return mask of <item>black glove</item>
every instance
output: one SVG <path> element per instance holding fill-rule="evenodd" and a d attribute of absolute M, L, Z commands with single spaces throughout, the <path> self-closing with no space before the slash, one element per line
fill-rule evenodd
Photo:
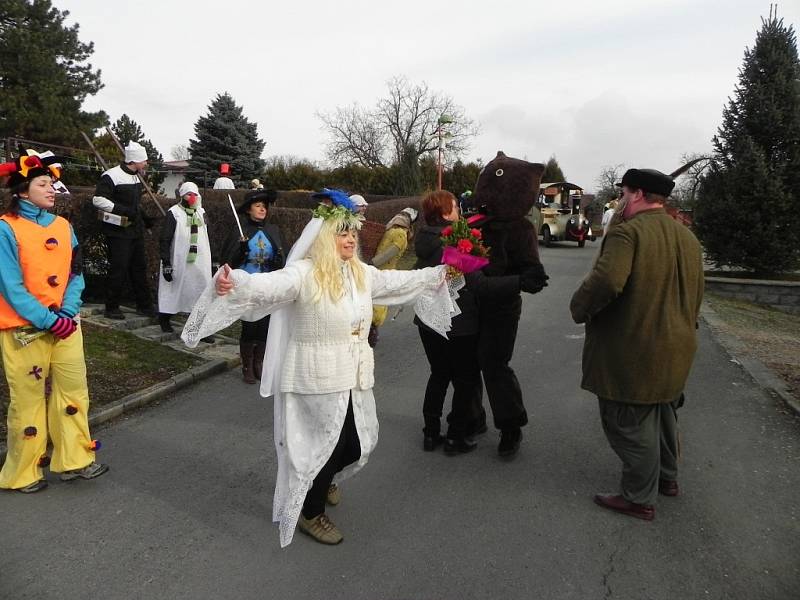
<path fill-rule="evenodd" d="M 372 324 L 369 331 L 367 341 L 371 348 L 374 348 L 377 344 L 379 338 L 378 331 L 378 326 Z"/>
<path fill-rule="evenodd" d="M 546 274 L 542 265 L 541 264 L 537 264 L 525 270 L 520 276 L 520 287 L 521 291 L 532 294 L 540 291 L 548 285 L 547 281 L 549 278 Z"/>
<path fill-rule="evenodd" d="M 168 282 L 172 282 L 173 278 L 173 270 L 171 266 L 172 265 L 164 265 L 162 268 L 162 274 L 164 279 Z"/>

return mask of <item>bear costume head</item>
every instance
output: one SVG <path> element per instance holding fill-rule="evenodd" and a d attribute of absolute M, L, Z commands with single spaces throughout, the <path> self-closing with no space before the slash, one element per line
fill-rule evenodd
<path fill-rule="evenodd" d="M 504 221 L 524 218 L 529 212 L 539 196 L 539 188 L 545 165 L 538 163 L 531 163 L 524 160 L 508 157 L 500 150 L 494 159 L 487 163 L 480 172 L 474 193 L 474 201 L 483 213 L 495 219 Z"/>

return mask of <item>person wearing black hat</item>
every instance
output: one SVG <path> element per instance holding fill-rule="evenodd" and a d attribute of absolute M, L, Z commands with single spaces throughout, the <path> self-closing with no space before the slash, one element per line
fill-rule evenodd
<path fill-rule="evenodd" d="M 586 323 L 582 387 L 598 396 L 603 429 L 612 448 L 624 463 L 620 494 L 596 495 L 593 500 L 603 508 L 648 521 L 654 519 L 656 495 L 675 496 L 679 493 L 677 478 L 678 441 L 677 434 L 677 409 L 683 404 L 683 391 L 697 346 L 696 329 L 704 287 L 701 245 L 690 230 L 670 217 L 663 207 L 675 184 L 671 177 L 653 169 L 629 169 L 622 179 L 622 198 L 607 233 L 603 238 L 599 255 L 593 267 L 572 297 L 570 308 L 575 323 Z"/>
<path fill-rule="evenodd" d="M 266 221 L 269 211 L 269 206 L 275 202 L 277 195 L 274 190 L 255 190 L 246 194 L 244 201 L 237 209 L 242 216 L 240 222 L 244 236 L 232 238 L 226 245 L 225 260 L 231 267 L 242 269 L 252 274 L 270 272 L 283 267 L 285 258 L 282 239 L 278 227 Z M 244 382 L 254 385 L 261 376 L 270 317 L 267 316 L 255 322 L 242 321 L 240 340 L 240 351 Z"/>

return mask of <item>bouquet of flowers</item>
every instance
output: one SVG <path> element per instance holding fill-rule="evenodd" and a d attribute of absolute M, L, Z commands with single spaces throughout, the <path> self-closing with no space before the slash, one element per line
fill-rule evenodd
<path fill-rule="evenodd" d="M 442 259 L 442 264 L 446 264 L 462 273 L 470 273 L 480 269 L 489 263 L 488 255 L 490 250 L 483 245 L 481 230 L 472 228 L 467 219 L 461 218 L 451 225 L 444 228 L 441 233 L 441 238 L 444 245 Z"/>

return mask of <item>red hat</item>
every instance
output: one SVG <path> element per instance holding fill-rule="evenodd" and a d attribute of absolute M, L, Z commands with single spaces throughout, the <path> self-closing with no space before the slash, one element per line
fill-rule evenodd
<path fill-rule="evenodd" d="M 222 163 L 221 165 L 220 163 L 219 171 L 220 175 L 226 176 L 230 174 L 230 164 L 226 163 Z"/>

